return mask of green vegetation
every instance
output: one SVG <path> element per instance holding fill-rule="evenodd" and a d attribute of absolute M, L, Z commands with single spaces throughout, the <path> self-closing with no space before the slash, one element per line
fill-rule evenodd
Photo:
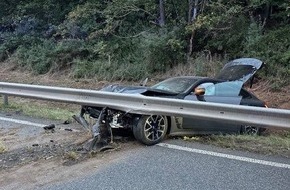
<path fill-rule="evenodd" d="M 96 78 L 102 80 L 139 80 L 145 76 L 153 76 L 157 73 L 163 73 L 176 66 L 183 65 L 193 65 L 191 73 L 200 74 L 205 74 L 199 63 L 200 56 L 205 57 L 204 63 L 211 62 L 224 62 L 230 59 L 249 56 L 259 58 L 268 63 L 263 75 L 275 80 L 274 86 L 289 84 L 290 66 L 290 31 L 290 5 L 288 0 L 249 0 L 245 1 L 229 0 L 191 0 L 178 2 L 161 0 L 155 1 L 131 0 L 85 0 L 81 1 L 77 0 L 5 0 L 0 2 L 0 62 L 7 62 L 39 74 L 69 69 L 75 78 Z"/>
<path fill-rule="evenodd" d="M 0 104 L 0 110 L 4 111 L 10 113 L 8 112 L 20 113 L 24 115 L 50 119 L 56 120 L 60 120 L 64 121 L 68 120 L 72 120 L 72 115 L 77 114 L 78 109 L 79 107 L 78 106 L 72 107 L 71 105 L 69 106 L 61 106 L 57 103 L 58 106 L 53 105 L 52 103 L 38 102 L 21 102 L 13 100 L 13 98 L 9 98 L 9 105 L 7 106 L 2 105 L 4 104 Z"/>
<path fill-rule="evenodd" d="M 1 154 L 7 151 L 6 147 L 5 146 L 1 140 L 0 143 L 0 154 Z"/>
<path fill-rule="evenodd" d="M 199 142 L 232 149 L 237 150 L 244 150 L 252 152 L 267 154 L 276 155 L 281 155 L 290 158 L 290 131 L 277 131 L 269 134 L 262 134 L 261 136 L 245 135 L 214 135 L 202 136 L 184 137 L 184 140 L 189 141 Z"/>
<path fill-rule="evenodd" d="M 77 155 L 79 154 L 73 151 L 69 151 L 64 154 L 64 159 L 68 160 L 75 161 L 77 160 L 79 156 Z"/>

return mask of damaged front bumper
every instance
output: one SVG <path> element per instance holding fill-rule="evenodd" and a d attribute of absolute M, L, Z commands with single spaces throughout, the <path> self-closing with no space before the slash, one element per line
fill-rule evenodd
<path fill-rule="evenodd" d="M 103 108 L 101 112 L 100 112 L 96 122 L 91 128 L 89 124 L 85 119 L 84 116 L 84 111 L 81 111 L 80 115 L 78 116 L 74 115 L 73 118 L 87 130 L 90 130 L 92 134 L 92 139 L 88 140 L 85 144 L 84 146 L 84 150 L 89 151 L 100 151 L 104 150 L 111 149 L 113 148 L 112 143 L 113 145 L 113 135 L 111 127 L 109 124 L 108 119 L 108 112 L 107 108 Z"/>

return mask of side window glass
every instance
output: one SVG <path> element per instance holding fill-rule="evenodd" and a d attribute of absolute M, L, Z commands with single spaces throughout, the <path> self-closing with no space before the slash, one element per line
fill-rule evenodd
<path fill-rule="evenodd" d="M 239 94 L 243 85 L 243 82 L 239 81 L 226 81 L 228 82 L 215 83 L 217 84 L 211 83 L 204 83 L 198 86 L 197 88 L 204 88 L 205 90 L 205 94 L 203 95 L 212 96 L 239 96 Z"/>
<path fill-rule="evenodd" d="M 230 81 L 228 82 L 224 82 L 215 84 L 215 95 L 218 96 L 239 96 L 239 94 L 243 85 L 243 82 L 241 81 Z"/>

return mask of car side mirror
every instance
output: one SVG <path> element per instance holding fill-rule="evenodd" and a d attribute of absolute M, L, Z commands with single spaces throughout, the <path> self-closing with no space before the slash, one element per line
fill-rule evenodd
<path fill-rule="evenodd" d="M 198 96 L 206 94 L 205 93 L 205 88 L 195 88 L 194 93 L 194 94 Z"/>

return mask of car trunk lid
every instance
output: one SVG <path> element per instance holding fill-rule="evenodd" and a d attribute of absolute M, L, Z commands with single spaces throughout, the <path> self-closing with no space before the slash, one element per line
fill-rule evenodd
<path fill-rule="evenodd" d="M 244 83 L 248 81 L 263 65 L 264 63 L 260 60 L 253 58 L 239 58 L 241 59 L 236 59 L 226 64 L 221 71 L 215 78 L 222 80 L 229 81 L 241 81 Z"/>

